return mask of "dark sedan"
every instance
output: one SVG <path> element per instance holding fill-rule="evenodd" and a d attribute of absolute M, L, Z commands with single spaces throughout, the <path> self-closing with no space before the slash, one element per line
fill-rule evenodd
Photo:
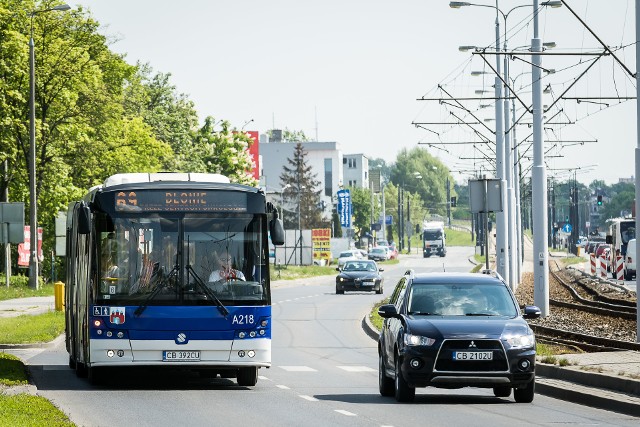
<path fill-rule="evenodd" d="M 336 268 L 339 273 L 336 278 L 336 294 L 344 294 L 345 291 L 374 291 L 378 294 L 383 294 L 383 284 L 384 280 L 381 274 L 384 270 L 377 267 L 376 261 L 366 260 L 360 260 L 358 261 L 347 261 L 342 268 Z"/>
<path fill-rule="evenodd" d="M 413 401 L 416 387 L 432 386 L 442 388 L 480 387 L 493 389 L 495 397 L 509 397 L 513 389 L 515 402 L 531 402 L 534 396 L 536 347 L 534 335 L 524 318 L 540 317 L 540 310 L 534 306 L 526 306 L 522 315 L 514 296 L 507 284 L 496 274 L 444 273 L 415 274 L 410 269 L 397 285 L 387 305 L 382 305 L 378 312 L 385 320 L 379 340 L 379 389 L 382 396 L 394 396 L 399 401 Z"/>

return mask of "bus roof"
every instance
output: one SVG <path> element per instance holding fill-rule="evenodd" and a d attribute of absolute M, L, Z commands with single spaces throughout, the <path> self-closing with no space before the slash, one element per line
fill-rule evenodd
<path fill-rule="evenodd" d="M 221 174 L 199 173 L 185 173 L 162 172 L 158 173 L 122 173 L 113 175 L 107 178 L 101 188 L 106 188 L 118 185 L 130 183 L 146 183 L 164 181 L 203 182 L 216 183 L 230 183 L 229 178 Z"/>

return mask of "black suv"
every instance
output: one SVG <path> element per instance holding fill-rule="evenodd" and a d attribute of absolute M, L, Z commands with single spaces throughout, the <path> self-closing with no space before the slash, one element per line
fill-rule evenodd
<path fill-rule="evenodd" d="M 536 318 L 540 316 L 539 307 L 526 306 L 522 315 L 515 298 L 509 287 L 495 272 L 475 273 L 436 273 L 416 274 L 410 269 L 397 285 L 388 303 L 380 307 L 378 313 L 385 319 L 379 339 L 379 389 L 382 396 L 395 396 L 397 401 L 405 402 L 414 400 L 416 387 L 432 386 L 442 388 L 480 387 L 492 388 L 496 397 L 509 397 L 513 388 L 515 402 L 530 402 L 534 399 L 536 346 L 534 335 L 524 318 Z"/>

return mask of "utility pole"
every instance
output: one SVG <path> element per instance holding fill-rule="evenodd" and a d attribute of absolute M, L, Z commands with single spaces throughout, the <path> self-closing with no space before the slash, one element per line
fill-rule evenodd
<path fill-rule="evenodd" d="M 448 226 L 450 229 L 451 225 L 451 203 L 450 184 L 449 177 L 447 177 L 446 182 L 446 187 L 447 207 Z"/>
<path fill-rule="evenodd" d="M 547 203 L 546 196 L 547 192 L 546 173 L 546 167 L 544 163 L 544 147 L 542 131 L 542 101 L 541 70 L 542 62 L 540 53 L 542 49 L 542 42 L 539 36 L 539 0 L 533 0 L 534 23 L 532 45 L 532 68 L 533 134 L 532 198 L 532 206 L 534 206 L 533 230 L 534 290 L 534 304 L 540 308 L 542 317 L 547 317 L 549 313 L 549 282 L 548 259 L 548 243 L 546 231 L 547 225 Z"/>

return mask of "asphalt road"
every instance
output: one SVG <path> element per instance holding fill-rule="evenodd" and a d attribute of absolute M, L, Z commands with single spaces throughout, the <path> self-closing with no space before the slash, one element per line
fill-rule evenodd
<path fill-rule="evenodd" d="M 68 367 L 64 343 L 44 350 L 24 350 L 22 356 L 31 366 L 38 393 L 54 402 L 79 426 L 135 425 L 140 426 L 300 426 L 398 426 L 427 425 L 431 426 L 472 425 L 510 426 L 517 425 L 637 425 L 639 419 L 537 395 L 532 404 L 516 404 L 512 398 L 495 398 L 490 390 L 468 388 L 456 390 L 418 389 L 415 403 L 398 405 L 393 399 L 380 397 L 377 386 L 377 369 L 378 361 L 376 343 L 363 332 L 360 322 L 372 305 L 381 299 L 380 295 L 348 292 L 344 295 L 336 295 L 333 276 L 310 284 L 276 287 L 273 292 L 273 367 L 261 370 L 258 385 L 252 388 L 238 387 L 233 379 L 207 380 L 181 371 L 141 373 L 123 372 L 103 387 L 92 387 L 86 379 L 79 379 Z M 388 266 L 385 272 L 385 296 L 389 295 L 398 279 L 408 267 L 420 271 L 469 271 L 468 258 L 474 248 L 450 248 L 446 258 L 433 257 L 425 260 L 419 255 L 405 256 L 398 265 Z"/>

